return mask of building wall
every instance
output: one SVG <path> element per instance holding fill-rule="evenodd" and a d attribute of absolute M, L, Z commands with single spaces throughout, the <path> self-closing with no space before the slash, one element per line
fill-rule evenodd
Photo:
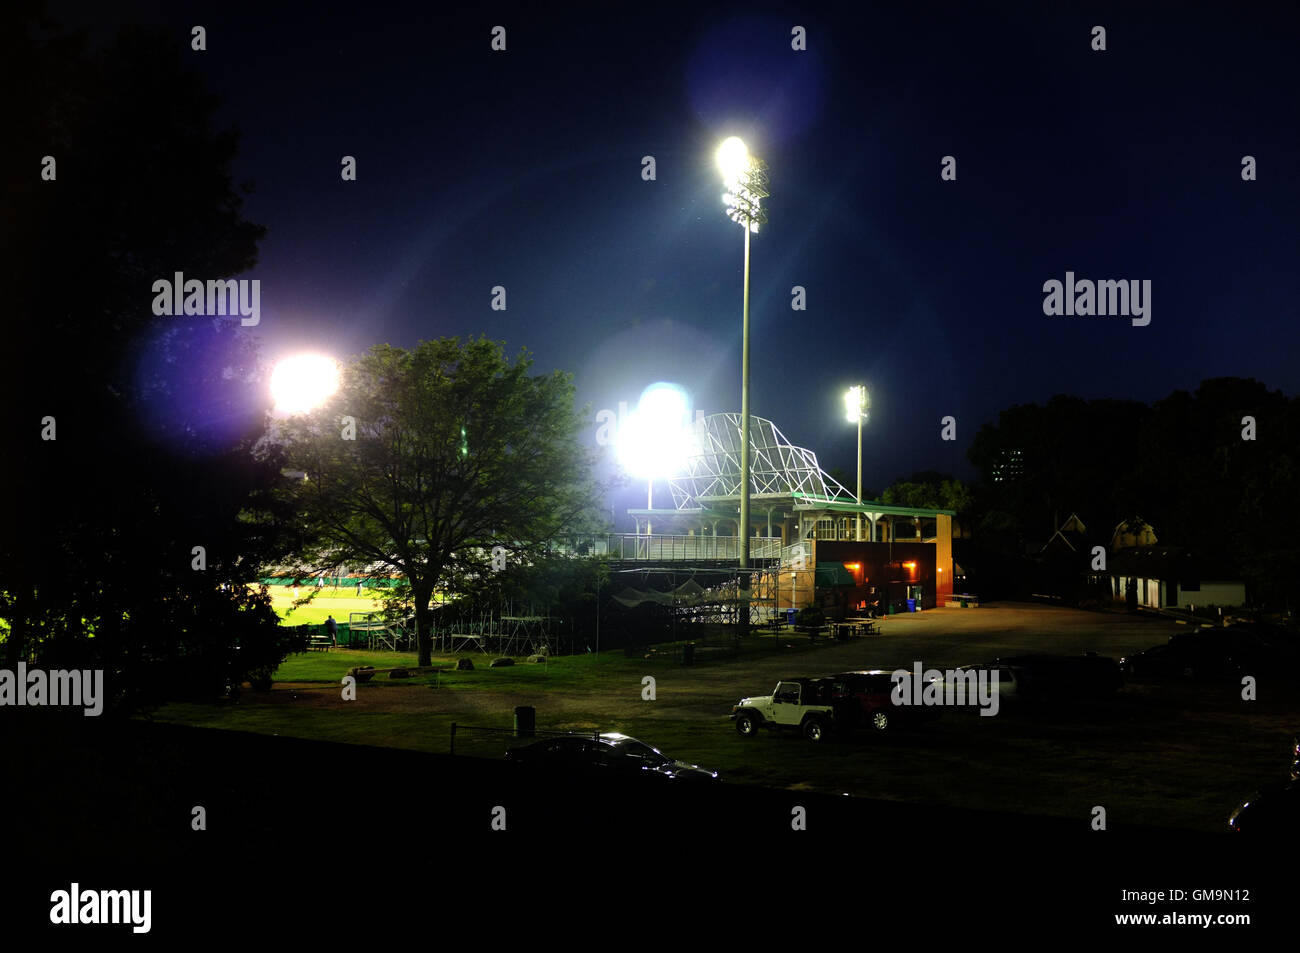
<path fill-rule="evenodd" d="M 861 568 L 853 571 L 860 586 L 849 591 L 851 599 L 866 599 L 872 587 L 878 589 L 882 610 L 888 602 L 905 602 L 909 587 L 920 585 L 922 591 L 920 604 L 924 609 L 936 606 L 937 585 L 937 544 L 918 542 L 865 542 L 818 540 L 815 547 L 816 564 L 821 565 L 833 562 L 846 564 L 859 563 Z M 944 574 L 951 576 L 951 551 Z M 908 562 L 916 563 L 914 569 L 903 566 Z"/>
<path fill-rule="evenodd" d="M 936 517 L 935 559 L 936 577 L 936 600 L 938 605 L 944 605 L 954 592 L 954 563 L 952 553 L 953 518 L 942 514 Z"/>
<path fill-rule="evenodd" d="M 1201 581 L 1199 591 L 1187 591 L 1178 586 L 1178 607 L 1195 605 L 1239 606 L 1245 604 L 1245 585 L 1240 582 L 1211 582 Z"/>
<path fill-rule="evenodd" d="M 1121 601 L 1125 598 L 1127 580 L 1131 578 L 1136 582 L 1138 604 L 1152 608 L 1173 607 L 1186 608 L 1193 605 L 1239 606 L 1245 604 L 1245 585 L 1240 582 L 1201 582 L 1199 591 L 1184 590 L 1174 582 L 1152 578 L 1112 576 L 1114 600 Z"/>

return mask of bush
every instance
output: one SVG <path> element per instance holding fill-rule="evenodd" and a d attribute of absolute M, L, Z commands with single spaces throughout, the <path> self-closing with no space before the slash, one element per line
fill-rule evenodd
<path fill-rule="evenodd" d="M 796 624 L 802 626 L 818 626 L 824 623 L 825 619 L 825 614 L 821 608 L 813 606 L 800 609 L 796 618 Z"/>

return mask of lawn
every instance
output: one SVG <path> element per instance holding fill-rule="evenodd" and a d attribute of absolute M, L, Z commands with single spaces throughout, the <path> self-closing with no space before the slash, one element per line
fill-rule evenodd
<path fill-rule="evenodd" d="M 431 675 L 393 681 L 382 675 L 359 685 L 356 701 L 342 701 L 339 681 L 352 665 L 415 665 L 414 654 L 337 650 L 293 656 L 281 666 L 271 693 L 246 693 L 236 705 L 168 705 L 156 717 L 182 723 L 439 752 L 450 750 L 451 724 L 509 729 L 518 705 L 534 706 L 539 729 L 621 731 L 649 741 L 674 756 L 718 770 L 725 781 L 975 808 L 1086 818 L 1096 804 L 1107 808 L 1113 827 L 1132 823 L 1212 831 L 1223 829 L 1230 810 L 1261 783 L 1284 776 L 1289 735 L 1300 726 L 1300 707 L 1285 678 L 1261 677 L 1261 702 L 1243 702 L 1235 693 L 1192 683 L 1135 682 L 1104 703 L 1018 710 L 1007 705 L 996 718 L 949 710 L 925 729 L 815 746 L 792 734 L 739 738 L 726 715 L 741 695 L 766 693 L 782 675 L 826 673 L 851 669 L 955 665 L 1027 650 L 1096 651 L 1115 656 L 1158 643 L 1178 629 L 1166 620 L 1035 606 L 939 610 L 887 621 L 881 637 L 818 647 L 772 638 L 762 652 L 686 667 L 671 649 L 647 658 L 616 651 L 551 658 L 547 663 L 488 668 L 489 656 L 472 653 L 473 671 L 453 671 L 455 657 L 435 657 L 441 670 Z M 457 729 L 456 753 L 498 759 L 514 740 L 507 734 Z M 645 677 L 655 679 L 655 700 L 642 697 Z"/>

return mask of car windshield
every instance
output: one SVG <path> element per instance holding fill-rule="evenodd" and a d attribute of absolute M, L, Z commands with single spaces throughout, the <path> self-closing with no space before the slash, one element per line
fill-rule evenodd
<path fill-rule="evenodd" d="M 667 762 L 669 759 L 656 749 L 644 743 L 634 740 L 627 740 L 616 743 L 613 747 L 621 754 L 628 757 L 639 758 L 651 763 L 657 764 Z"/>

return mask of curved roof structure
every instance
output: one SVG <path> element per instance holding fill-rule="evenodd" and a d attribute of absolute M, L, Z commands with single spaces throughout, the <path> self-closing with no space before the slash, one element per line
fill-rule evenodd
<path fill-rule="evenodd" d="M 814 452 L 791 444 L 770 420 L 750 415 L 750 499 L 803 497 L 805 502 L 821 501 L 855 503 L 854 495 L 820 468 Z M 692 432 L 692 445 L 681 474 L 668 480 L 676 509 L 706 507 L 717 502 L 740 500 L 740 413 L 723 413 L 706 416 L 697 421 Z"/>

